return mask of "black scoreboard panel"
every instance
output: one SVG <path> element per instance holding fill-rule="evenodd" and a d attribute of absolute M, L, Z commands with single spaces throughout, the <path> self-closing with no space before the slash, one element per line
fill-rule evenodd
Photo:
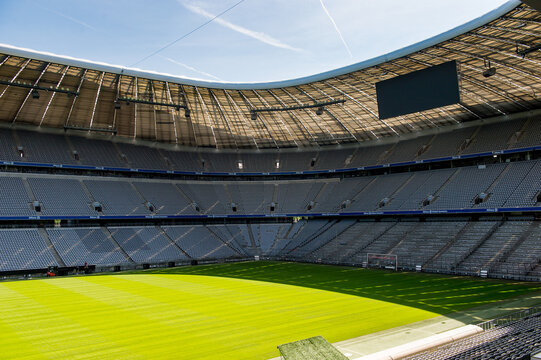
<path fill-rule="evenodd" d="M 376 83 L 377 101 L 380 120 L 421 111 L 458 103 L 460 102 L 460 97 L 457 65 L 456 61 L 451 61 L 442 64 L 396 77 Z"/>

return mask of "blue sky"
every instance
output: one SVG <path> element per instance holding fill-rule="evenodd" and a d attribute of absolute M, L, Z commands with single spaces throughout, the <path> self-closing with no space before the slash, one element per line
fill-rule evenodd
<path fill-rule="evenodd" d="M 245 0 L 226 14 L 178 42 L 144 61 L 140 60 L 204 23 L 217 14 L 236 4 L 239 0 L 41 0 L 0 0 L 0 43 L 63 55 L 199 79 L 241 82 L 257 82 L 290 79 L 323 72 L 378 56 L 438 34 L 471 20 L 503 4 L 506 0 L 251 0 Z"/>

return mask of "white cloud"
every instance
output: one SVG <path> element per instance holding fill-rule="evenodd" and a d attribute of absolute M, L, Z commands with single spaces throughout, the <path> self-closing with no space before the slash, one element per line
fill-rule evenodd
<path fill-rule="evenodd" d="M 238 25 L 232 23 L 226 20 L 219 18 L 217 18 L 212 21 L 221 25 L 234 31 L 257 40 L 263 43 L 270 45 L 274 47 L 285 49 L 297 52 L 303 52 L 305 50 L 291 46 L 267 34 L 260 32 L 254 31 Z M 211 19 L 215 18 L 215 15 L 209 12 L 198 6 L 184 2 L 179 0 L 178 2 L 183 6 L 192 12 L 207 18 L 207 19 Z"/>
<path fill-rule="evenodd" d="M 162 56 L 160 54 L 160 58 L 161 57 L 168 61 L 172 63 L 183 67 L 189 70 L 214 79 L 219 81 L 223 81 L 223 80 L 211 74 L 197 69 L 191 66 L 181 62 L 168 57 Z"/>
<path fill-rule="evenodd" d="M 75 23 L 94 31 L 98 30 L 94 27 L 78 19 L 72 17 L 68 15 L 55 10 L 49 7 L 43 6 L 43 2 L 34 2 L 37 6 L 45 10 L 55 14 L 59 16 L 69 20 Z"/>
<path fill-rule="evenodd" d="M 333 18 L 327 9 L 323 1 L 324 0 L 320 0 L 321 7 L 322 7 L 328 18 L 329 18 L 333 25 L 335 29 L 346 49 L 351 59 L 353 56 L 348 45 L 343 37 L 341 32 Z"/>

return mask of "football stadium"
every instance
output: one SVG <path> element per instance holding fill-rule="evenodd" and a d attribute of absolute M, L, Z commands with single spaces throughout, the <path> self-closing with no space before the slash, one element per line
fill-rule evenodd
<path fill-rule="evenodd" d="M 374 58 L 326 72 L 288 80 L 254 83 L 196 80 L 0 44 L 0 358 L 7 359 L 465 359 L 541 359 L 541 2 L 511 0 L 478 18 L 439 35 Z"/>

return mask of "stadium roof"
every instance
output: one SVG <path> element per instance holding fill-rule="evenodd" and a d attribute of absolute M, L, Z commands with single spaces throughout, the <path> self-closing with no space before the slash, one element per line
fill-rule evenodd
<path fill-rule="evenodd" d="M 436 37 L 377 58 L 332 71 L 303 78 L 271 83 L 225 83 L 200 81 L 53 55 L 4 45 L 0 47 L 0 121 L 15 124 L 24 124 L 98 132 L 114 133 L 119 136 L 171 143 L 193 147 L 240 148 L 283 148 L 355 143 L 402 135 L 488 117 L 517 113 L 540 108 L 541 60 L 540 53 L 541 17 L 539 12 L 516 1 L 511 1 L 482 17 Z M 377 82 L 456 59 L 459 65 L 461 103 L 384 120 L 379 119 L 375 86 Z M 494 76 L 486 77 L 482 74 L 489 66 L 496 69 Z M 315 111 L 326 103 L 320 116 Z"/>

